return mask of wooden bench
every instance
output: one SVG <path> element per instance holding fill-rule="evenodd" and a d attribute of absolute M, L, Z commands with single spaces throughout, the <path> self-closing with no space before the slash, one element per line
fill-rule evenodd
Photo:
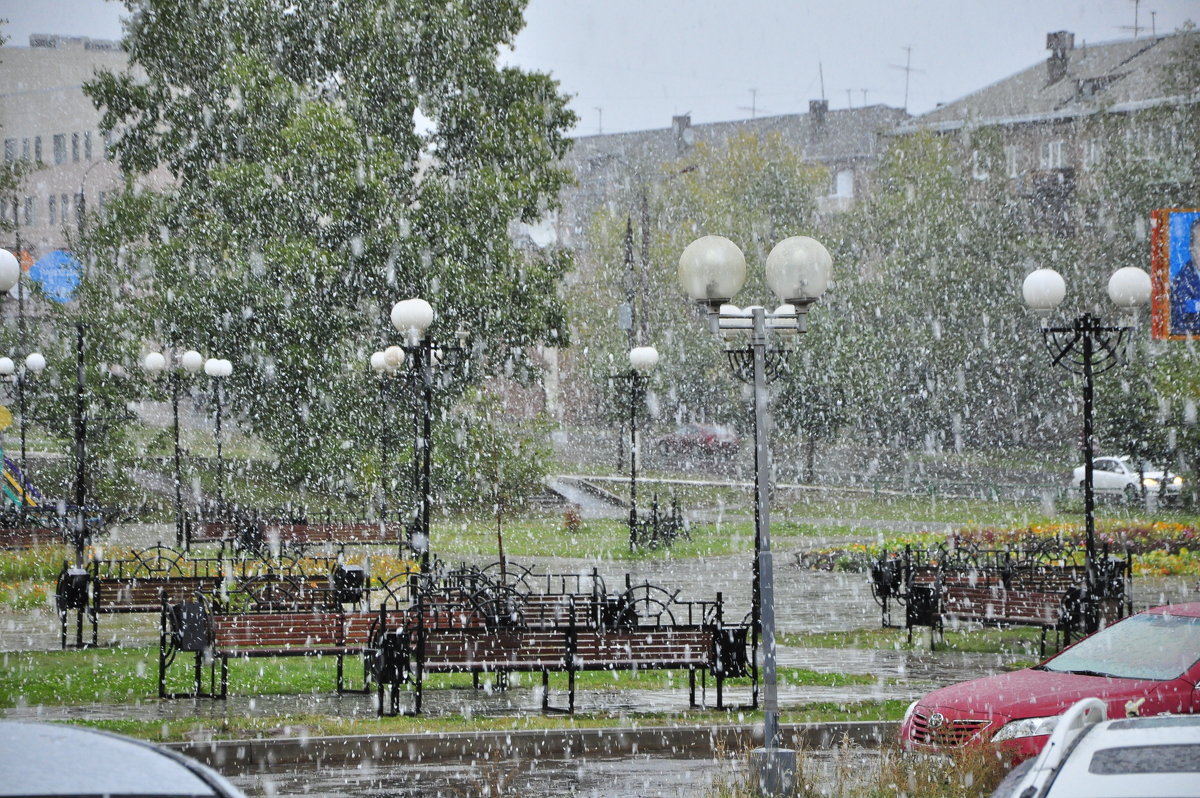
<path fill-rule="evenodd" d="M 219 559 L 189 559 L 181 552 L 160 545 L 129 552 L 120 558 L 108 560 L 92 559 L 85 569 L 75 569 L 65 562 L 56 584 L 55 601 L 60 623 L 62 646 L 66 648 L 68 614 L 76 612 L 76 647 L 83 647 L 83 617 L 87 617 L 92 626 L 91 646 L 98 645 L 98 617 L 103 614 L 158 613 L 164 596 L 174 601 L 188 600 L 200 592 L 215 592 L 222 584 L 222 565 Z"/>
<path fill-rule="evenodd" d="M 45 546 L 59 546 L 64 545 L 64 536 L 60 529 L 43 526 L 2 526 L 0 530 L 0 549 L 8 550 L 13 549 L 38 548 Z"/>
<path fill-rule="evenodd" d="M 1060 645 L 1069 645 L 1072 635 L 1083 630 L 1088 607 L 1086 567 L 1068 565 L 1070 552 L 1058 552 L 1042 561 L 1026 552 L 972 549 L 963 553 L 941 551 L 935 555 L 921 556 L 907 549 L 902 557 L 888 559 L 899 564 L 872 568 L 873 593 L 902 602 L 905 606 L 905 623 L 911 643 L 913 627 L 929 627 L 931 651 L 937 638 L 943 634 L 946 622 L 969 622 L 999 626 L 1030 626 L 1041 629 L 1041 652 L 1044 657 L 1048 633 L 1055 632 Z M 1131 573 L 1130 559 L 1116 560 L 1106 557 L 1103 562 L 1099 596 L 1094 599 L 1094 610 L 1110 621 L 1122 617 L 1128 605 L 1128 582 Z M 896 571 L 902 574 L 903 587 L 897 591 L 895 584 Z M 883 603 L 886 626 L 889 607 Z"/>
<path fill-rule="evenodd" d="M 225 520 L 213 520 L 189 518 L 185 524 L 186 543 L 189 550 L 193 542 L 234 542 L 240 545 L 255 548 L 268 544 L 275 546 L 284 545 L 305 545 L 321 543 L 344 544 L 386 544 L 407 542 L 407 533 L 402 524 L 392 522 L 335 521 L 298 522 L 247 516 L 241 519 Z"/>
<path fill-rule="evenodd" d="M 363 611 L 344 612 L 333 610 L 229 613 L 221 611 L 208 601 L 173 603 L 164 599 L 161 605 L 159 672 L 159 696 L 163 698 L 190 697 L 226 698 L 228 693 L 228 663 L 231 658 L 334 656 L 337 663 L 336 689 L 339 694 L 347 691 L 344 682 L 344 660 L 346 656 L 364 655 L 368 650 L 379 618 L 375 613 Z M 167 673 L 177 654 L 183 652 L 194 653 L 194 691 L 186 694 L 168 693 L 166 689 Z M 206 660 L 210 666 L 209 692 L 203 690 L 203 664 Z M 220 661 L 220 690 L 215 687 L 215 666 Z M 367 673 L 364 668 L 364 691 L 368 690 Z"/>
<path fill-rule="evenodd" d="M 721 622 L 721 598 L 719 593 L 711 623 L 704 624 L 646 623 L 610 628 L 599 627 L 590 622 L 588 614 L 569 610 L 565 620 L 553 615 L 554 623 L 498 628 L 474 621 L 470 613 L 456 616 L 465 623 L 453 624 L 454 616 L 443 613 L 381 612 L 380 634 L 374 642 L 374 665 L 380 712 L 384 712 L 384 686 L 390 687 L 390 710 L 395 715 L 399 710 L 399 685 L 413 684 L 415 714 L 421 713 L 425 673 L 448 673 L 493 674 L 505 683 L 509 672 L 541 672 L 543 689 L 543 710 L 550 712 L 549 673 L 562 671 L 568 674 L 568 712 L 575 712 L 575 676 L 578 672 L 601 670 L 688 670 L 691 706 L 696 706 L 696 672 L 716 676 L 717 708 L 723 707 L 724 679 L 748 673 L 745 627 L 725 627 Z M 554 602 L 535 602 L 552 608 Z"/>

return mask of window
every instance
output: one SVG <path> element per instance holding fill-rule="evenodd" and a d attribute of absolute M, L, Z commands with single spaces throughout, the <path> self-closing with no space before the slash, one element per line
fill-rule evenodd
<path fill-rule="evenodd" d="M 990 175 L 988 165 L 988 158 L 976 150 L 972 152 L 971 161 L 972 177 L 976 180 L 982 181 L 989 179 Z"/>
<path fill-rule="evenodd" d="M 60 195 L 60 223 L 66 225 L 69 220 L 70 201 L 69 195 L 64 193 Z"/>
<path fill-rule="evenodd" d="M 55 197 L 51 196 L 48 200 L 48 224 L 53 227 L 57 222 L 57 202 Z"/>
<path fill-rule="evenodd" d="M 1039 165 L 1041 169 L 1059 169 L 1064 168 L 1066 164 L 1064 155 L 1065 151 L 1064 142 L 1061 140 L 1042 142 L 1041 149 Z"/>
<path fill-rule="evenodd" d="M 65 163 L 67 158 L 66 145 L 66 138 L 65 134 L 53 134 L 53 141 L 54 163 L 59 164 Z"/>
<path fill-rule="evenodd" d="M 23 222 L 25 226 L 30 226 L 34 224 L 35 206 L 35 198 L 30 196 L 24 198 L 24 218 Z"/>
<path fill-rule="evenodd" d="M 854 171 L 850 169 L 844 169 L 838 171 L 836 175 L 835 190 L 835 196 L 843 198 L 854 198 Z"/>
<path fill-rule="evenodd" d="M 36 136 L 34 140 L 35 148 L 35 153 L 34 160 L 39 163 L 43 161 L 42 142 L 42 136 Z"/>
<path fill-rule="evenodd" d="M 76 202 L 75 211 L 75 218 L 76 226 L 82 228 L 84 221 L 84 216 L 86 212 L 86 204 L 84 194 L 80 193 L 75 195 Z"/>
<path fill-rule="evenodd" d="M 83 135 L 84 137 L 84 158 L 88 161 L 93 161 L 92 135 L 91 131 L 85 131 Z"/>
<path fill-rule="evenodd" d="M 1021 172 L 1021 148 L 1016 145 L 1008 145 L 1004 147 L 1005 163 L 1005 173 L 1010 178 L 1016 178 L 1020 176 Z"/>
<path fill-rule="evenodd" d="M 12 163 L 16 161 L 18 152 L 17 145 L 17 139 L 13 138 L 5 139 L 4 148 L 4 159 L 6 163 Z"/>
<path fill-rule="evenodd" d="M 72 160 L 74 162 L 78 162 L 81 156 L 80 135 L 77 131 L 71 134 Z"/>
<path fill-rule="evenodd" d="M 1093 139 L 1089 139 L 1083 143 L 1083 151 L 1082 164 L 1084 169 L 1092 169 L 1098 166 L 1103 160 L 1103 147 L 1100 141 Z"/>
<path fill-rule="evenodd" d="M 29 162 L 31 155 L 30 139 L 27 137 L 22 139 L 22 159 Z"/>

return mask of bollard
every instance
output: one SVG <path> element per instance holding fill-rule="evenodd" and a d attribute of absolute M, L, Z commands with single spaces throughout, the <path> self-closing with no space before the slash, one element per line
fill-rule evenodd
<path fill-rule="evenodd" d="M 797 769 L 797 755 L 794 750 L 779 748 L 764 748 L 753 749 L 750 753 L 750 769 L 751 785 L 756 788 L 759 796 L 791 796 L 795 788 Z"/>

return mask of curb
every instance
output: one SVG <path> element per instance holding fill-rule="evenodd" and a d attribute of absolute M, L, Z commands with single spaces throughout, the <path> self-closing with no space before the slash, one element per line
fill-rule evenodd
<path fill-rule="evenodd" d="M 705 758 L 749 749 L 762 742 L 762 725 L 739 724 L 735 725 L 628 728 L 563 729 L 363 735 L 331 737 L 307 737 L 178 743 L 163 746 L 195 759 L 226 774 L 269 772 L 294 762 L 333 767 L 369 763 L 376 766 L 454 761 L 500 760 L 511 758 L 563 759 L 584 756 L 621 756 L 649 754 L 679 758 Z M 845 740 L 863 747 L 876 747 L 895 738 L 899 724 L 894 721 L 867 721 L 780 725 L 785 747 L 796 749 L 827 749 Z"/>

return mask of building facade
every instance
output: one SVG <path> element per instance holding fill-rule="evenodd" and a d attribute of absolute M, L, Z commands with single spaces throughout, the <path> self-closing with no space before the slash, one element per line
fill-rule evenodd
<path fill-rule="evenodd" d="M 109 194 L 121 186 L 120 169 L 111 157 L 99 127 L 100 115 L 81 88 L 99 68 L 121 71 L 128 61 L 117 42 L 76 37 L 33 35 L 28 46 L 0 48 L 0 134 L 3 138 L 3 156 L 6 164 L 21 163 L 26 172 L 21 184 L 0 203 L 0 217 L 5 223 L 7 248 L 21 250 L 26 264 L 56 250 L 70 249 L 70 238 L 88 211 L 103 207 Z"/>
<path fill-rule="evenodd" d="M 1076 42 L 1073 32 L 1059 31 L 1046 34 L 1047 60 L 898 126 L 894 134 L 902 136 L 924 131 L 958 138 L 965 168 L 978 180 L 1003 180 L 1025 201 L 1031 224 L 1068 235 L 1077 229 L 1080 213 L 1103 213 L 1103 208 L 1083 208 L 1078 201 L 1094 188 L 1110 159 L 1133 157 L 1143 162 L 1147 175 L 1158 171 L 1166 180 L 1187 179 L 1188 162 L 1195 157 L 1196 134 L 1189 115 L 1178 113 L 1200 103 L 1199 85 L 1188 86 L 1177 79 L 1179 66 L 1195 54 L 1199 33 L 1183 33 L 1092 44 Z"/>

